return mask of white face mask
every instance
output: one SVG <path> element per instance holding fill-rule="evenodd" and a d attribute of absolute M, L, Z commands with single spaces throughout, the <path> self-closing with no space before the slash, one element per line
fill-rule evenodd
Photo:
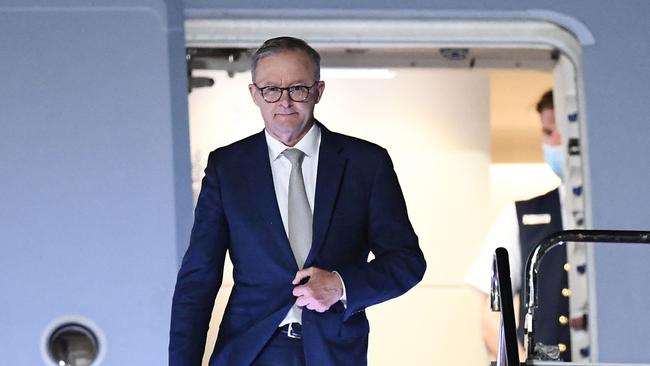
<path fill-rule="evenodd" d="M 562 145 L 553 145 L 543 144 L 543 150 L 544 158 L 545 162 L 549 165 L 555 174 L 563 180 L 564 153 L 563 155 Z"/>

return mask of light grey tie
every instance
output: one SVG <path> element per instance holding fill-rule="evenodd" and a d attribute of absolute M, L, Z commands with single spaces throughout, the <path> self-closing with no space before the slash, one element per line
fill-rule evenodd
<path fill-rule="evenodd" d="M 291 162 L 292 166 L 290 175 L 288 195 L 288 236 L 291 248 L 299 268 L 302 269 L 312 244 L 312 212 L 308 200 L 305 188 L 301 165 L 305 154 L 298 149 L 290 148 L 283 152 L 284 156 Z"/>

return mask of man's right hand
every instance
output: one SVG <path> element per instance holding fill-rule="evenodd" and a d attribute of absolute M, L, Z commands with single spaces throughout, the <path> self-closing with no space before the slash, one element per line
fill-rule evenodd
<path fill-rule="evenodd" d="M 296 305 L 319 312 L 327 311 L 331 306 L 340 300 L 343 294 L 343 289 L 340 277 L 336 273 L 320 269 L 316 267 L 310 267 L 297 272 L 292 284 L 297 285 L 293 291 L 293 295 L 297 297 Z M 306 283 L 300 284 L 304 279 L 308 279 Z"/>

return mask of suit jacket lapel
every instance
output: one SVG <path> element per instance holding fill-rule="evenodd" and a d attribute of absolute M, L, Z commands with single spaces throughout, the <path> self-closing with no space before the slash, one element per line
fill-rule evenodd
<path fill-rule="evenodd" d="M 256 191 L 250 193 L 257 197 L 257 209 L 263 219 L 267 221 L 272 236 L 278 244 L 288 262 L 297 267 L 284 227 L 280 213 L 275 191 L 267 144 L 264 131 L 255 136 L 254 151 L 249 160 L 250 168 L 248 169 L 250 182 L 255 182 Z"/>
<path fill-rule="evenodd" d="M 313 237 L 312 246 L 305 263 L 305 268 L 311 265 L 314 259 L 318 254 L 326 236 L 332 214 L 336 203 L 340 185 L 346 163 L 346 159 L 341 153 L 343 148 L 336 140 L 333 134 L 318 122 L 318 125 L 321 129 L 321 141 L 319 153 L 319 159 L 317 171 L 317 179 L 315 196 L 313 224 Z"/>

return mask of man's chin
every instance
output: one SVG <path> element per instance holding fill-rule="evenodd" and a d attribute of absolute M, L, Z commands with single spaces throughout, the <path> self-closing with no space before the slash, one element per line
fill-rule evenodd
<path fill-rule="evenodd" d="M 273 119 L 273 124 L 278 128 L 285 131 L 292 130 L 300 129 L 304 124 L 304 120 L 303 122 L 298 114 L 294 114 L 290 115 L 275 115 Z"/>
<path fill-rule="evenodd" d="M 311 126 L 310 122 L 304 123 L 298 119 L 292 119 L 282 120 L 275 118 L 272 124 L 266 126 L 268 131 L 269 129 L 272 135 L 278 138 L 282 141 L 282 137 L 286 138 L 290 136 L 293 137 L 304 134 Z"/>

